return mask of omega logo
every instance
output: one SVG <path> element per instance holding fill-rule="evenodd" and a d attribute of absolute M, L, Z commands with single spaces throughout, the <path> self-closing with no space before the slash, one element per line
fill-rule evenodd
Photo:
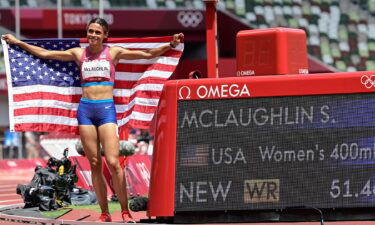
<path fill-rule="evenodd" d="M 180 101 L 182 99 L 190 99 L 191 91 L 189 87 L 187 86 L 182 86 L 179 90 L 179 97 Z"/>

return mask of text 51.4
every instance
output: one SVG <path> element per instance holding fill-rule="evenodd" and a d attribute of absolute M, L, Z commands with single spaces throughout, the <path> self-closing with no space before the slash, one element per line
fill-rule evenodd
<path fill-rule="evenodd" d="M 347 179 L 343 181 L 339 179 L 335 179 L 331 181 L 330 196 L 335 199 L 340 197 L 347 198 L 356 198 L 366 196 L 368 197 L 372 195 L 375 195 L 375 187 L 374 182 L 373 182 L 369 179 L 364 183 L 358 187 L 358 185 L 354 185 L 357 187 L 355 191 L 351 186 L 351 180 Z"/>

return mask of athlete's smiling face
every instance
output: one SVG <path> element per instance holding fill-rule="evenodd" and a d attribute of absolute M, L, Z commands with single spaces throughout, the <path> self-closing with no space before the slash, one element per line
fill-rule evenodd
<path fill-rule="evenodd" d="M 101 25 L 96 23 L 92 23 L 88 26 L 87 31 L 87 35 L 88 41 L 90 45 L 100 45 L 102 44 L 104 39 L 107 38 L 107 33 Z"/>

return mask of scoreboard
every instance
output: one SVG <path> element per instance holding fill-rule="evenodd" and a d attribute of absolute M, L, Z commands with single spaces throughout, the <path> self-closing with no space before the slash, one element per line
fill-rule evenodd
<path fill-rule="evenodd" d="M 375 207 L 375 75 L 368 71 L 367 72 L 325 74 L 272 76 L 173 81 L 167 83 L 160 102 L 156 125 L 155 147 L 150 189 L 149 216 L 172 216 L 180 212 L 271 210 L 305 206 L 320 208 L 336 208 Z"/>

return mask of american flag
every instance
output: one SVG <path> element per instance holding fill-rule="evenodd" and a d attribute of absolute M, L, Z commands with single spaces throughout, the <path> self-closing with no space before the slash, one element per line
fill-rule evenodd
<path fill-rule="evenodd" d="M 209 150 L 209 145 L 203 144 L 199 145 L 189 145 L 182 147 L 181 151 L 179 151 L 178 156 L 179 162 L 178 164 L 183 167 L 188 167 L 207 166 L 208 164 L 209 154 L 210 148 Z"/>
<path fill-rule="evenodd" d="M 54 60 L 45 60 L 35 57 L 16 45 L 10 45 L 2 40 L 6 69 L 9 101 L 10 127 L 11 131 L 65 132 L 70 133 L 78 133 L 78 126 L 76 114 L 82 92 L 80 84 L 80 70 L 74 61 L 66 62 Z M 118 124 L 120 128 L 132 128 L 148 129 L 158 104 L 164 82 L 169 79 L 176 67 L 182 54 L 184 46 L 180 44 L 177 48 L 167 51 L 164 55 L 151 59 L 139 60 L 121 60 L 116 67 L 114 93 L 114 99 L 116 106 Z M 169 44 L 173 37 L 158 37 L 156 38 L 118 38 L 108 39 L 106 44 L 110 46 L 118 45 L 128 49 L 147 49 Z M 39 40 L 26 40 L 28 43 L 52 50 L 65 50 L 70 48 L 87 46 L 87 39 L 43 39 Z"/>

